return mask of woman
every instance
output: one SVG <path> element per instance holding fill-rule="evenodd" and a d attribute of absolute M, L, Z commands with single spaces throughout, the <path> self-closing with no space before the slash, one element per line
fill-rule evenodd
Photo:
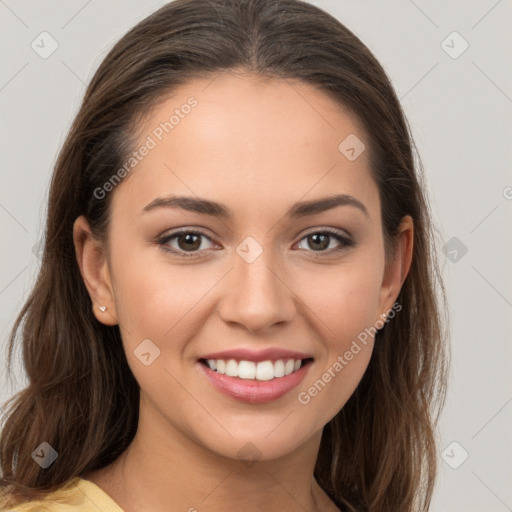
<path fill-rule="evenodd" d="M 436 475 L 435 424 L 445 394 L 446 342 L 436 288 L 446 300 L 437 262 L 428 202 L 413 156 L 411 137 L 401 108 L 385 72 L 364 44 L 336 19 L 316 7 L 297 0 L 174 0 L 138 24 L 115 45 L 95 74 L 57 161 L 51 186 L 44 257 L 36 286 L 13 327 L 8 363 L 19 331 L 30 385 L 11 400 L 0 440 L 2 503 L 5 510 L 165 510 L 326 511 L 427 511 Z"/>

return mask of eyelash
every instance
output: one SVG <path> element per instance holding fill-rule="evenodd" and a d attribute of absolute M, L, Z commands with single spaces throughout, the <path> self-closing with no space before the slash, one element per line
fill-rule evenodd
<path fill-rule="evenodd" d="M 351 247 L 355 245 L 355 242 L 351 239 L 330 228 L 326 228 L 324 229 L 310 232 L 305 234 L 299 241 L 300 242 L 309 236 L 317 234 L 327 234 L 344 244 L 340 248 L 321 251 L 308 251 L 306 252 L 320 253 L 313 256 L 320 259 L 326 255 L 331 255 L 335 253 L 340 253 L 346 251 Z M 191 253 L 170 249 L 166 245 L 169 241 L 183 234 L 190 234 L 202 236 L 212 241 L 211 237 L 200 231 L 196 231 L 185 229 L 169 234 L 157 239 L 157 242 L 164 251 L 181 257 L 190 258 L 199 257 L 204 250 L 198 251 Z"/>

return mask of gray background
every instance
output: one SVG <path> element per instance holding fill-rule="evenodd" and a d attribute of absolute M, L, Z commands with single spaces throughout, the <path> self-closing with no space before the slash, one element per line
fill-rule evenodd
<path fill-rule="evenodd" d="M 512 297 L 510 225 L 512 202 L 511 150 L 512 130 L 512 29 L 512 4 L 510 0 L 453 1 L 449 2 L 418 0 L 373 1 L 317 0 L 313 2 L 341 20 L 367 44 L 389 73 L 408 117 L 425 169 L 434 218 L 447 251 L 440 253 L 451 313 L 452 367 L 448 401 L 441 420 L 439 460 L 440 470 L 432 511 L 500 512 L 512 509 L 512 347 L 510 341 Z M 2 402 L 24 386 L 25 379 L 18 352 L 15 382 L 10 386 L 5 377 L 5 351 L 8 332 L 34 281 L 38 269 L 37 244 L 42 236 L 49 180 L 56 157 L 89 79 L 113 43 L 138 21 L 166 2 L 160 1 L 28 1 L 0 0 L 0 103 L 1 107 L 0 270 L 0 398 Z M 45 30 L 59 43 L 56 51 L 44 60 L 30 45 Z"/>

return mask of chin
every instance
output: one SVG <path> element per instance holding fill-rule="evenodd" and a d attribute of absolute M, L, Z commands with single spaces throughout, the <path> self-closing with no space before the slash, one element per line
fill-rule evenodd
<path fill-rule="evenodd" d="M 284 414 L 271 423 L 264 422 L 255 429 L 253 420 L 252 427 L 232 429 L 227 426 L 229 434 L 220 427 L 213 430 L 211 429 L 201 437 L 201 444 L 213 452 L 224 457 L 245 462 L 249 466 L 258 461 L 270 461 L 275 460 L 295 452 L 315 434 L 315 429 L 309 430 L 303 422 L 299 425 L 288 423 Z M 219 430 L 222 430 L 222 434 L 217 436 Z M 290 416 L 294 415 L 293 411 Z"/>

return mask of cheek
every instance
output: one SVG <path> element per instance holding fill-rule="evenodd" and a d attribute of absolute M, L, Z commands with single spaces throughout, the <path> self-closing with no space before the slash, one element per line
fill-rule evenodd
<path fill-rule="evenodd" d="M 337 268 L 331 276 L 317 274 L 314 287 L 304 287 L 304 301 L 317 317 L 316 330 L 323 339 L 324 355 L 320 358 L 316 371 L 311 373 L 299 390 L 297 400 L 301 407 L 305 407 L 310 414 L 327 422 L 343 407 L 358 385 L 366 370 L 372 354 L 374 338 L 373 326 L 378 306 L 381 277 L 377 265 L 359 265 L 348 265 L 344 268 Z"/>
<path fill-rule="evenodd" d="M 194 307 L 214 284 L 200 281 L 196 272 L 195 277 L 183 267 L 167 265 L 163 262 L 154 260 L 148 265 L 148 254 L 133 254 L 125 258 L 118 258 L 115 267 L 115 291 L 118 320 L 121 327 L 123 344 L 128 363 L 141 388 L 154 398 L 160 396 L 163 404 L 168 398 L 169 389 L 174 389 L 176 393 L 180 393 L 180 388 L 171 376 L 181 372 L 180 362 L 189 340 L 199 329 Z"/>
<path fill-rule="evenodd" d="M 167 264 L 164 255 L 158 254 L 158 249 L 153 248 L 148 250 L 134 251 L 126 257 L 119 257 L 120 252 L 112 257 L 115 279 L 115 289 L 116 305 L 119 323 L 123 326 L 123 338 L 127 347 L 132 349 L 144 339 L 149 338 L 162 350 L 162 356 L 179 352 L 185 348 L 189 339 L 199 330 L 197 315 L 200 307 L 202 317 L 209 312 L 204 310 L 208 305 L 207 294 L 222 277 L 222 273 L 191 265 Z"/>
<path fill-rule="evenodd" d="M 360 382 L 367 368 L 372 354 L 373 342 L 369 341 L 365 344 L 356 341 L 347 345 L 347 350 L 338 352 L 329 359 L 328 363 L 324 365 L 302 385 L 296 396 L 299 409 L 307 412 L 308 416 L 314 418 L 317 424 L 325 425 L 342 409 L 353 394 Z"/>
<path fill-rule="evenodd" d="M 139 337 L 159 340 L 187 310 L 187 298 L 191 293 L 185 278 L 180 271 L 148 257 L 148 250 L 141 250 L 123 251 L 120 243 L 120 249 L 116 254 L 112 254 L 112 262 L 115 280 L 114 285 L 115 297 L 118 320 L 124 329 L 124 335 L 134 344 Z M 150 252 L 156 251 L 151 248 Z"/>
<path fill-rule="evenodd" d="M 324 325 L 325 340 L 329 340 L 330 350 L 343 350 L 345 345 L 357 336 L 361 331 L 372 326 L 375 320 L 378 308 L 381 277 L 378 265 L 349 264 L 333 269 L 329 272 L 318 273 L 310 281 L 305 280 L 302 285 L 304 301 L 309 308 L 315 313 Z M 311 282 L 315 282 L 315 286 L 311 286 Z"/>

